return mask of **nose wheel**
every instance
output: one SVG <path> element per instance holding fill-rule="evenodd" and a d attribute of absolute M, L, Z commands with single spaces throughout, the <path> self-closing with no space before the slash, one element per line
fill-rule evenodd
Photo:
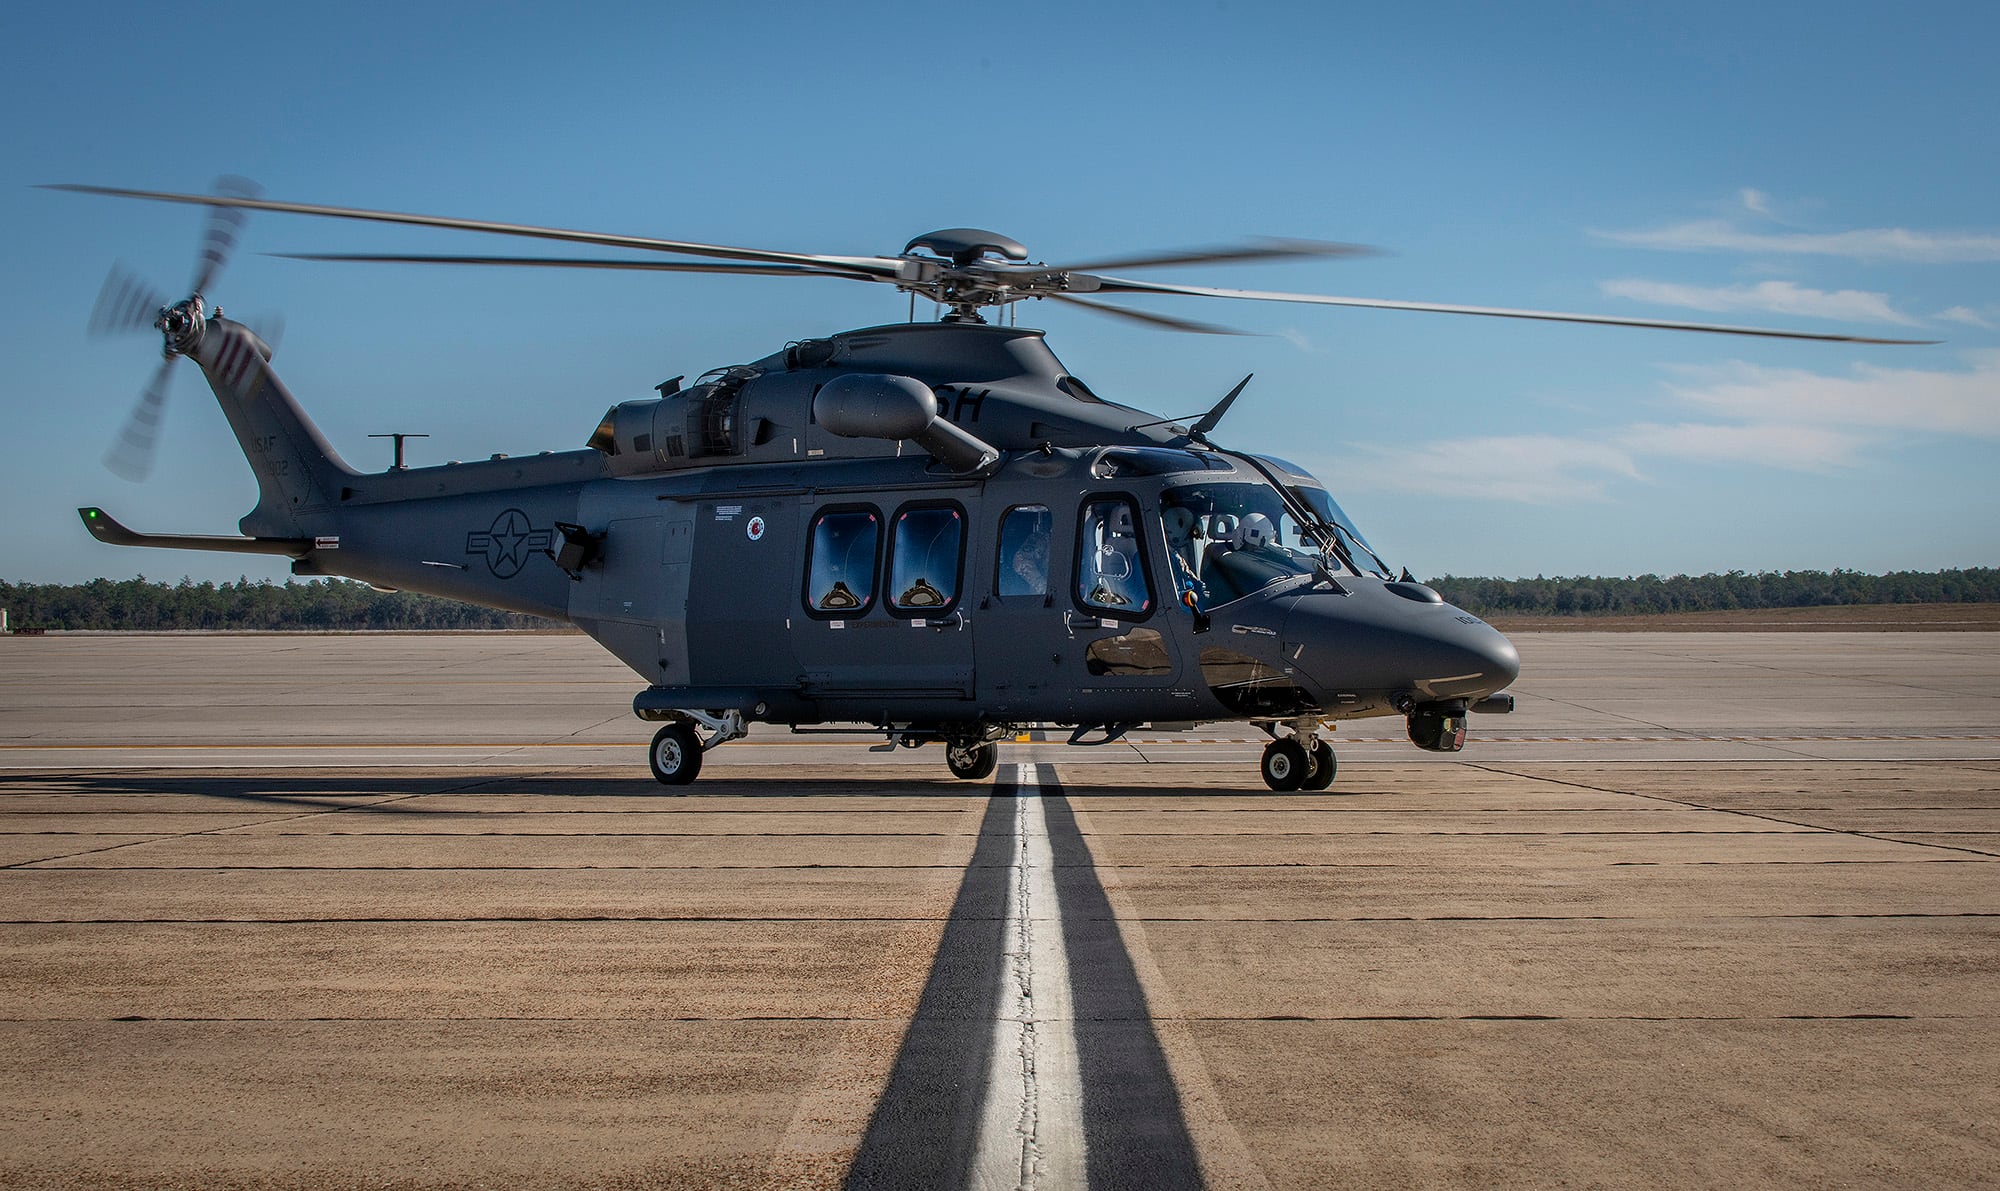
<path fill-rule="evenodd" d="M 1273 740 L 1264 750 L 1260 766 L 1260 773 L 1267 786 L 1275 791 L 1320 790 L 1330 788 L 1337 770 L 1337 762 L 1330 744 L 1314 735 L 1296 734 Z"/>

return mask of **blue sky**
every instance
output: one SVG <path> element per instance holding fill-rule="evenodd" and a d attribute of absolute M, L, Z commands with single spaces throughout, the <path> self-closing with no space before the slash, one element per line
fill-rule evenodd
<path fill-rule="evenodd" d="M 11 120 L 0 180 L 15 301 L 0 330 L 8 371 L 0 396 L 0 578 L 284 576 L 266 560 L 113 549 L 89 540 L 71 510 L 96 502 L 142 530 L 231 532 L 255 485 L 206 387 L 183 365 L 153 477 L 134 486 L 99 462 L 158 357 L 155 341 L 83 335 L 99 285 L 115 261 L 178 295 L 190 275 L 200 211 L 34 190 L 48 181 L 199 191 L 225 172 L 256 178 L 270 197 L 823 253 L 888 254 L 932 227 L 989 226 L 1054 262 L 1277 235 L 1361 242 L 1386 250 L 1369 259 L 1154 270 L 1161 281 L 1944 339 L 1936 348 L 1828 345 L 1392 312 L 1159 298 L 1132 305 L 1255 331 L 1239 338 L 1167 334 L 1040 303 L 1021 308 L 1072 370 L 1104 395 L 1166 415 L 1200 410 L 1255 371 L 1218 438 L 1311 466 L 1391 560 L 1421 574 L 1615 574 L 1842 567 L 1871 571 L 2000 564 L 2000 84 L 2000 9 L 1980 4 L 1381 5 L 1023 3 L 1005 7 L 922 4 L 616 5 L 34 6 L 9 16 L 0 85 Z M 905 317 L 893 289 L 835 282 L 311 264 L 260 255 L 284 251 L 534 252 L 525 241 L 257 214 L 213 297 L 234 317 L 285 319 L 276 368 L 352 464 L 386 466 L 385 431 L 423 432 L 413 463 L 580 446 L 606 407 L 670 377 L 761 357 L 791 340 Z"/>

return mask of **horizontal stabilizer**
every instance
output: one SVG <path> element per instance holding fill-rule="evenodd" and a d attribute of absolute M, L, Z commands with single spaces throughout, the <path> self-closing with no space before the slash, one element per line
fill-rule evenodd
<path fill-rule="evenodd" d="M 320 544 L 309 538 L 261 538 L 234 536 L 161 534 L 140 533 L 127 527 L 99 508 L 85 507 L 77 509 L 86 527 L 97 540 L 113 545 L 158 547 L 236 553 L 280 555 L 298 559 L 313 551 Z"/>

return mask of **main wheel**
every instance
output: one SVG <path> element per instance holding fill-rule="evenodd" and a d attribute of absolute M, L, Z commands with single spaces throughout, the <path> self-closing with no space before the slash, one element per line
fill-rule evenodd
<path fill-rule="evenodd" d="M 989 776 L 996 770 L 998 751 L 997 744 L 990 742 L 967 747 L 947 744 L 947 763 L 954 776 L 966 780 L 979 780 Z"/>
<path fill-rule="evenodd" d="M 1330 744 L 1324 740 L 1316 740 L 1311 754 L 1312 766 L 1310 775 L 1302 784 L 1300 788 L 1310 790 L 1325 790 L 1332 784 L 1337 768 L 1337 762 Z"/>
<path fill-rule="evenodd" d="M 1260 768 L 1262 776 L 1268 787 L 1277 791 L 1293 791 L 1299 789 L 1306 780 L 1310 767 L 1305 750 L 1297 741 L 1288 737 L 1274 741 L 1264 749 Z"/>
<path fill-rule="evenodd" d="M 677 721 L 664 725 L 655 736 L 649 750 L 649 762 L 654 777 L 665 785 L 684 785 L 692 782 L 700 771 L 703 749 L 692 725 Z"/>

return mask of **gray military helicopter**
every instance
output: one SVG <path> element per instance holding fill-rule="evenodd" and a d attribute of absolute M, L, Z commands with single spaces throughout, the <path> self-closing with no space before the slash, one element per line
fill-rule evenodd
<path fill-rule="evenodd" d="M 175 358 L 201 368 L 256 475 L 261 495 L 234 537 L 133 532 L 98 507 L 79 510 L 89 532 L 110 544 L 284 555 L 299 576 L 337 576 L 572 622 L 649 683 L 633 700 L 639 718 L 662 723 L 648 753 L 653 775 L 670 786 L 693 781 L 707 750 L 744 736 L 752 723 L 882 734 L 899 746 L 943 745 L 950 772 L 968 780 L 992 774 L 999 742 L 1034 724 L 1065 725 L 1072 745 L 1109 743 L 1136 726 L 1247 720 L 1269 735 L 1260 774 L 1273 790 L 1326 789 L 1337 768 L 1326 734 L 1338 720 L 1400 715 L 1417 748 L 1454 753 L 1466 743 L 1468 712 L 1509 712 L 1520 657 L 1505 636 L 1382 559 L 1318 478 L 1279 458 L 1221 446 L 1211 436 L 1250 378 L 1198 417 L 1164 418 L 1102 397 L 1064 367 L 1038 331 L 983 317 L 1028 298 L 1050 299 L 1180 332 L 1225 329 L 1098 301 L 1138 293 L 1381 308 L 1860 343 L 1919 342 L 1603 316 L 1160 284 L 1107 275 L 1109 270 L 1360 253 L 1354 246 L 1282 240 L 1055 266 L 1029 262 L 1025 246 L 994 232 L 960 227 L 918 235 L 896 256 L 819 255 L 275 201 L 230 182 L 208 196 L 75 185 L 54 189 L 209 207 L 210 233 L 190 296 L 174 303 L 115 273 L 95 319 L 99 328 L 157 328 L 167 356 L 108 461 L 128 475 L 143 475 Z M 892 285 L 912 296 L 912 321 L 814 338 L 611 407 L 579 450 L 369 473 L 345 464 L 276 376 L 262 337 L 207 305 L 205 295 L 251 209 L 451 229 L 619 248 L 699 260 L 316 254 L 303 259 L 832 277 Z M 918 296 L 938 304 L 939 321 L 915 321 Z"/>

